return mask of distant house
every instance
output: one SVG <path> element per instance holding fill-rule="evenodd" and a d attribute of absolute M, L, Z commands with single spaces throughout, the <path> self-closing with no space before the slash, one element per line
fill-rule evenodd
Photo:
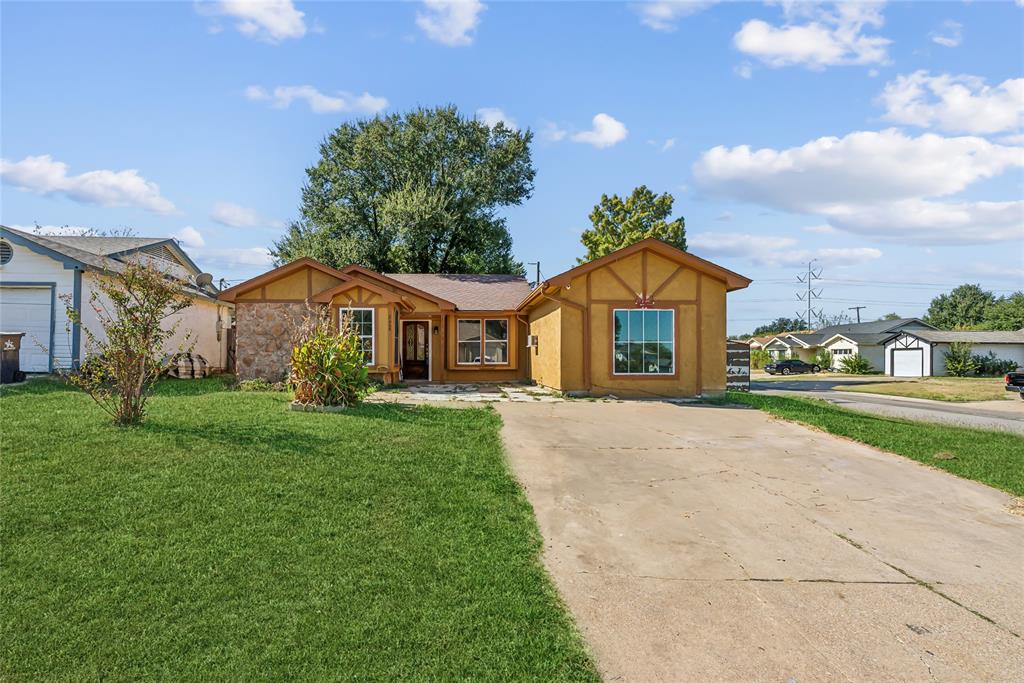
<path fill-rule="evenodd" d="M 83 324 L 95 334 L 99 329 L 97 314 L 89 305 L 90 298 L 101 278 L 120 271 L 129 258 L 152 259 L 164 270 L 192 284 L 189 290 L 194 304 L 180 313 L 179 336 L 191 331 L 195 340 L 194 352 L 202 355 L 213 369 L 224 369 L 227 358 L 227 330 L 230 326 L 230 305 L 216 301 L 217 291 L 212 285 L 195 283 L 200 270 L 173 239 L 163 238 L 40 235 L 0 226 L 0 331 L 24 333 L 19 358 L 21 370 L 27 372 L 51 372 L 55 369 L 72 367 L 81 361 L 87 349 L 79 325 L 69 325 L 64 298 L 78 311 Z"/>
<path fill-rule="evenodd" d="M 1015 331 L 949 331 L 930 329 L 901 330 L 888 336 L 884 343 L 884 369 L 886 375 L 915 377 L 946 375 L 945 356 L 953 342 L 964 342 L 972 344 L 972 354 L 985 355 L 992 353 L 999 359 L 1015 361 L 1019 367 L 1024 367 L 1024 329 Z"/>
<path fill-rule="evenodd" d="M 881 371 L 885 366 L 885 343 L 895 333 L 903 330 L 936 329 L 919 318 L 904 318 L 900 319 L 834 325 L 811 332 L 796 332 L 777 335 L 763 347 L 775 358 L 796 358 L 810 362 L 817 354 L 820 349 L 826 349 L 832 353 L 832 369 L 838 368 L 843 358 L 857 354 L 868 360 L 874 369 Z"/>

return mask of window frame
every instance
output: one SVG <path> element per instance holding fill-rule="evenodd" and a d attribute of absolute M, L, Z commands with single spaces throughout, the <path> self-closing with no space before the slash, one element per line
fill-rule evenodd
<path fill-rule="evenodd" d="M 371 367 L 376 365 L 376 308 L 372 307 L 345 307 L 339 309 L 338 327 L 339 331 L 342 329 L 343 317 L 347 312 L 366 311 L 371 311 L 371 331 L 370 335 L 358 334 L 361 340 L 368 336 L 370 337 L 371 345 L 370 361 L 366 363 L 366 367 Z"/>
<path fill-rule="evenodd" d="M 673 378 L 678 376 L 678 341 L 677 310 L 673 308 L 611 308 L 611 337 L 610 341 L 611 347 L 611 372 L 613 377 Z M 672 334 L 672 359 L 671 372 L 620 372 L 615 369 L 615 360 L 616 344 L 621 342 L 617 342 L 615 336 L 615 326 L 616 314 L 621 311 L 627 314 L 638 311 L 640 312 L 649 311 L 658 313 L 669 312 L 672 318 L 671 326 Z M 660 339 L 651 343 L 641 339 L 639 343 L 650 343 L 661 344 L 666 343 Z M 625 343 L 631 343 L 628 339 Z"/>
<path fill-rule="evenodd" d="M 456 365 L 477 367 L 488 366 L 507 366 L 511 364 L 511 355 L 509 351 L 512 347 L 511 340 L 511 332 L 512 322 L 509 317 L 482 317 L 478 318 L 468 317 L 457 317 L 455 321 L 455 351 Z M 479 353 L 480 361 L 460 361 L 459 356 L 459 344 L 472 344 L 472 341 L 463 341 L 459 340 L 458 328 L 460 322 L 477 322 L 480 326 Z M 505 338 L 492 340 L 490 342 L 504 342 L 506 346 L 506 360 L 502 362 L 487 362 L 486 357 L 486 347 L 487 339 L 486 324 L 490 321 L 505 322 Z"/>

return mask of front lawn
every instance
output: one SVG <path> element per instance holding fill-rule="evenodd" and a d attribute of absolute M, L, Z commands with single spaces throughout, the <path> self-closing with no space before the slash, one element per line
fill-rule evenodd
<path fill-rule="evenodd" d="M 506 466 L 499 436 L 499 418 L 490 410 L 368 405 L 338 415 L 287 412 L 285 394 L 232 392 L 219 380 L 163 382 L 142 427 L 117 430 L 86 397 L 47 379 L 0 391 L 2 486 L 0 493 L 0 679 L 10 681 L 69 680 L 597 680 L 596 670 L 539 561 L 541 541 L 531 509 Z"/>
<path fill-rule="evenodd" d="M 986 400 L 1019 399 L 1016 394 L 1005 391 L 1003 377 L 993 378 L 926 377 L 918 380 L 902 380 L 867 384 L 847 385 L 838 385 L 833 388 L 840 391 L 860 392 L 955 402 L 982 401 Z"/>
<path fill-rule="evenodd" d="M 884 417 L 838 407 L 822 400 L 738 392 L 729 392 L 727 401 L 753 406 L 777 417 L 801 423 L 907 457 L 965 478 L 981 482 L 1019 496 L 1024 496 L 1024 438 L 1011 433 L 958 427 Z"/>

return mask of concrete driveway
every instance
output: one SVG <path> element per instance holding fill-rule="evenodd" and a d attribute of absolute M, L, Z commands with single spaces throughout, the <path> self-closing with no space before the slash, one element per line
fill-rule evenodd
<path fill-rule="evenodd" d="M 534 507 L 545 542 L 544 562 L 590 644 L 606 680 L 644 681 L 717 680 L 1024 680 L 1024 517 L 1007 511 L 1013 500 L 1002 493 L 889 454 L 774 419 L 751 409 L 641 402 L 577 403 L 505 403 L 494 406 L 505 420 L 504 436 L 512 466 Z"/>

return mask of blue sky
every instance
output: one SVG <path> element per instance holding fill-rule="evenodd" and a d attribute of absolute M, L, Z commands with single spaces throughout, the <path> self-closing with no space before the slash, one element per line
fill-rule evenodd
<path fill-rule="evenodd" d="M 540 262 L 548 277 L 571 266 L 582 251 L 578 236 L 601 193 L 627 193 L 639 184 L 674 195 L 694 252 L 755 279 L 752 288 L 729 297 L 731 334 L 798 310 L 796 274 L 810 257 L 823 269 L 821 309 L 833 314 L 863 302 L 868 320 L 886 313 L 921 315 L 931 297 L 966 280 L 1003 293 L 1024 287 L 1024 8 L 1015 2 L 849 4 L 702 2 L 661 3 L 397 2 L 305 3 L 275 2 L 2 3 L 1 191 L 3 224 L 132 229 L 142 236 L 176 235 L 204 269 L 232 281 L 267 269 L 266 249 L 296 214 L 305 168 L 316 160 L 319 140 L 343 120 L 452 102 L 468 115 L 499 118 L 535 132 L 536 193 L 506 213 L 519 260 Z"/>

